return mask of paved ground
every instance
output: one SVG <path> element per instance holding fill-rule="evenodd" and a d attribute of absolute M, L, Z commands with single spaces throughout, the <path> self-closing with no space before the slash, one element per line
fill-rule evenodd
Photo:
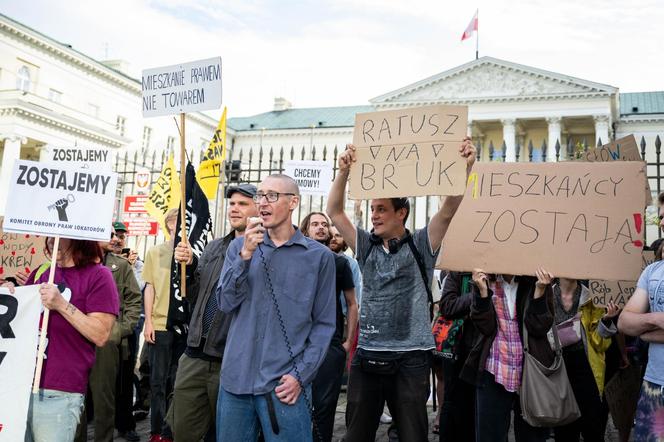
<path fill-rule="evenodd" d="M 346 405 L 346 397 L 344 392 L 340 397 L 335 422 L 334 442 L 341 442 L 345 431 L 345 423 L 344 416 Z M 142 441 L 147 441 L 149 437 L 149 418 L 137 423 L 137 431 L 140 436 Z M 385 424 L 380 424 L 378 431 L 376 441 L 385 442 L 391 442 L 387 434 L 389 425 Z M 606 437 L 606 442 L 618 442 L 619 440 L 617 432 L 610 421 L 608 427 Z M 433 424 L 435 415 L 430 404 L 429 409 L 429 423 Z M 91 424 L 88 428 L 88 441 L 93 441 L 93 428 Z M 438 436 L 430 432 L 429 437 L 430 442 L 438 441 Z M 117 437 L 117 431 L 115 441 L 121 442 L 125 439 Z M 514 442 L 514 437 L 511 432 L 509 439 L 510 442 Z M 552 437 L 549 441 L 553 441 Z"/>

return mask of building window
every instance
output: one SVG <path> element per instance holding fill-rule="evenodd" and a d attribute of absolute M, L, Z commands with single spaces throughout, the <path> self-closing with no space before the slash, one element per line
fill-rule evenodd
<path fill-rule="evenodd" d="M 175 148 L 175 144 L 176 138 L 172 136 L 168 136 L 167 141 L 167 152 L 173 152 Z"/>
<path fill-rule="evenodd" d="M 152 129 L 148 127 L 144 127 L 143 131 L 142 146 L 143 151 L 146 152 L 149 148 L 150 147 L 151 135 Z"/>
<path fill-rule="evenodd" d="M 89 113 L 92 116 L 96 118 L 100 117 L 99 116 L 99 106 L 92 103 L 88 103 Z"/>
<path fill-rule="evenodd" d="M 29 68 L 27 66 L 23 65 L 19 70 L 17 75 L 17 79 L 16 88 L 24 92 L 29 92 L 31 87 L 31 77 Z"/>
<path fill-rule="evenodd" d="M 120 136 L 125 136 L 125 132 L 126 118 L 121 116 L 117 116 L 116 121 L 116 130 L 119 132 Z"/>
<path fill-rule="evenodd" d="M 54 89 L 49 89 L 49 100 L 55 103 L 61 104 L 62 92 L 58 91 Z"/>

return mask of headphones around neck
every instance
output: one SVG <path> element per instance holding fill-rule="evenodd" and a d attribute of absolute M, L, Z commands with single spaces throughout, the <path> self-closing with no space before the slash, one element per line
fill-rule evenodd
<path fill-rule="evenodd" d="M 409 230 L 406 228 L 406 233 L 401 239 L 397 238 L 393 238 L 388 240 L 388 250 L 390 254 L 394 254 L 398 253 L 402 245 L 408 241 L 411 235 Z M 372 229 L 370 237 L 370 242 L 375 245 L 383 245 L 383 239 L 373 233 Z"/>

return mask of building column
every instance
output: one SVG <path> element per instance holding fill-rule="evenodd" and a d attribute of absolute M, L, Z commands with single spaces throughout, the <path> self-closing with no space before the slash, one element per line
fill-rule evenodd
<path fill-rule="evenodd" d="M 515 142 L 516 136 L 515 119 L 503 119 L 501 121 L 503 125 L 503 139 L 505 143 L 506 152 L 505 153 L 505 162 L 515 162 L 516 160 Z"/>
<path fill-rule="evenodd" d="M 595 124 L 595 144 L 590 147 L 595 147 L 600 139 L 602 144 L 606 144 L 610 142 L 609 127 L 609 115 L 595 115 L 593 117 Z"/>
<path fill-rule="evenodd" d="M 563 153 L 562 151 L 564 147 L 562 143 L 561 132 L 561 117 L 547 117 L 546 120 L 548 124 L 547 154 L 545 161 L 549 162 L 556 162 L 556 152 L 555 147 L 557 141 L 560 144 L 561 150 L 561 159 Z"/>
<path fill-rule="evenodd" d="M 467 121 L 467 135 L 471 137 L 472 137 L 473 131 L 473 120 L 469 119 Z"/>
<path fill-rule="evenodd" d="M 14 162 L 20 158 L 21 145 L 27 143 L 27 138 L 16 135 L 0 135 L 0 139 L 4 139 L 4 149 L 2 159 L 2 166 L 0 172 L 0 211 L 4 216 L 7 197 L 9 190 L 9 186 L 11 178 L 13 172 Z"/>

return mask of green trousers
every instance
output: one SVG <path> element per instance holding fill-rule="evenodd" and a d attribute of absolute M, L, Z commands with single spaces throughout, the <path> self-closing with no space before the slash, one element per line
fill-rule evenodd
<path fill-rule="evenodd" d="M 199 442 L 206 434 L 210 428 L 214 428 L 216 423 L 216 409 L 220 375 L 221 362 L 212 362 L 190 357 L 183 353 L 179 361 L 171 404 L 167 414 L 167 420 L 173 432 L 174 438 L 177 442 Z"/>
<path fill-rule="evenodd" d="M 119 366 L 119 348 L 117 344 L 109 341 L 105 346 L 96 348 L 96 359 L 90 374 L 89 384 L 94 410 L 94 442 L 111 442 L 113 438 L 115 419 L 115 401 L 116 379 Z M 87 438 L 87 414 L 84 408 L 76 434 L 75 442 L 85 442 Z"/>

